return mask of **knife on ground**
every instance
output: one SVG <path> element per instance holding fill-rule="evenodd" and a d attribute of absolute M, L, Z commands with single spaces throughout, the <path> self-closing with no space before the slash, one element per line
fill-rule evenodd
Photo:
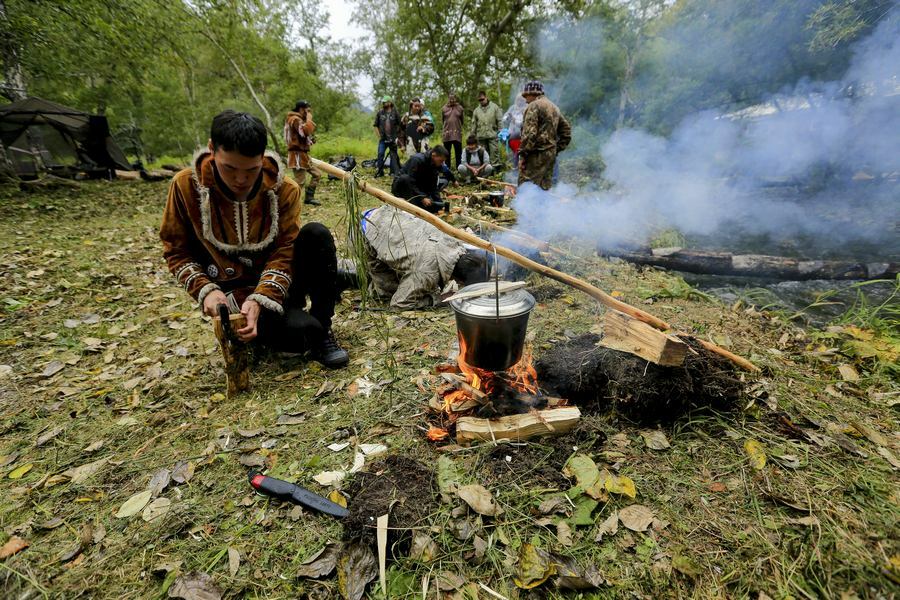
<path fill-rule="evenodd" d="M 264 475 L 258 472 L 250 471 L 248 475 L 251 486 L 264 495 L 301 505 L 340 518 L 348 516 L 349 512 L 346 508 L 326 498 L 295 484 Z"/>

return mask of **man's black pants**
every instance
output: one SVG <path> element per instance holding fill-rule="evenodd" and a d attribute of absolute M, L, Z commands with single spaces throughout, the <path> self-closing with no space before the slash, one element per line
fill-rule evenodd
<path fill-rule="evenodd" d="M 292 281 L 284 307 L 283 316 L 263 309 L 258 324 L 258 342 L 277 351 L 301 353 L 317 347 L 331 327 L 337 295 L 337 260 L 334 239 L 328 228 L 319 223 L 311 222 L 302 227 L 295 241 L 292 268 Z M 309 309 L 305 311 L 309 297 Z"/>
<path fill-rule="evenodd" d="M 446 141 L 444 144 L 450 156 L 455 162 L 452 167 L 454 169 L 458 169 L 459 165 L 461 161 L 462 147 L 462 143 L 459 141 Z M 452 162 L 449 158 L 448 163 Z"/>
<path fill-rule="evenodd" d="M 418 207 L 433 213 L 437 213 L 440 209 L 444 208 L 446 203 L 433 197 L 425 196 L 417 193 L 415 179 L 410 175 L 406 174 L 402 174 L 394 178 L 391 190 L 392 194 L 408 201 L 412 204 Z M 428 198 L 432 201 L 430 206 L 423 206 L 423 199 Z"/>

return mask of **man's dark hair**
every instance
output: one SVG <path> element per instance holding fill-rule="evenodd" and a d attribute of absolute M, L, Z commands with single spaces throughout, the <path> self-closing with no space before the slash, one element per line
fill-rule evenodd
<path fill-rule="evenodd" d="M 437 145 L 430 150 L 432 155 L 436 154 L 442 156 L 445 160 L 449 160 L 450 155 L 448 151 L 445 147 L 441 145 Z"/>
<path fill-rule="evenodd" d="M 265 153 L 267 142 L 267 132 L 261 120 L 250 114 L 229 109 L 220 113 L 213 118 L 210 135 L 214 151 L 220 149 L 227 151 L 237 151 L 242 155 L 249 157 L 255 157 Z"/>
<path fill-rule="evenodd" d="M 488 281 L 490 277 L 489 272 L 490 260 L 485 252 L 479 251 L 467 250 L 457 261 L 451 276 L 463 286 Z"/>
<path fill-rule="evenodd" d="M 472 145 L 477 144 L 477 138 L 474 134 L 470 134 L 467 138 L 466 142 L 467 144 L 468 145 Z"/>
<path fill-rule="evenodd" d="M 478 92 L 478 97 L 483 96 L 487 97 L 487 95 L 486 91 L 482 90 Z"/>
<path fill-rule="evenodd" d="M 295 105 L 293 112 L 299 112 L 299 110 L 309 108 L 310 106 L 309 102 L 305 100 L 299 100 Z"/>

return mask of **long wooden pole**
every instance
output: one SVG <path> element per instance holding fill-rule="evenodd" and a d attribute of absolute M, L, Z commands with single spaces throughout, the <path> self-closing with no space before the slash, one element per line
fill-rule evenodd
<path fill-rule="evenodd" d="M 445 234 L 487 251 L 493 252 L 521 266 L 581 291 L 610 308 L 617 310 L 663 331 L 668 331 L 673 328 L 666 322 L 646 312 L 620 301 L 585 281 L 536 262 L 505 247 L 493 244 L 465 231 L 455 228 L 431 213 L 362 180 L 356 180 L 360 190 L 371 195 L 387 204 L 418 217 L 434 226 Z M 708 341 L 698 340 L 705 348 L 730 360 L 742 368 L 752 372 L 760 370 L 753 363 L 726 350 Z M 313 166 L 344 181 L 351 179 L 351 174 L 328 163 L 312 158 Z"/>

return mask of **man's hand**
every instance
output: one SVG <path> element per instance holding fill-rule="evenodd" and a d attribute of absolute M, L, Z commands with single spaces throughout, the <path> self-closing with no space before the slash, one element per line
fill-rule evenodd
<path fill-rule="evenodd" d="M 211 317 L 215 317 L 218 316 L 218 306 L 221 304 L 227 304 L 227 299 L 225 293 L 220 290 L 213 290 L 204 298 L 203 307 L 203 313 Z"/>
<path fill-rule="evenodd" d="M 246 318 L 247 326 L 236 330 L 237 336 L 242 342 L 249 342 L 257 336 L 257 323 L 261 308 L 259 304 L 254 300 L 245 300 L 241 308 L 241 313 Z"/>
<path fill-rule="evenodd" d="M 430 198 L 426 197 L 422 199 L 422 203 L 423 207 L 431 207 L 432 205 L 432 201 Z"/>

